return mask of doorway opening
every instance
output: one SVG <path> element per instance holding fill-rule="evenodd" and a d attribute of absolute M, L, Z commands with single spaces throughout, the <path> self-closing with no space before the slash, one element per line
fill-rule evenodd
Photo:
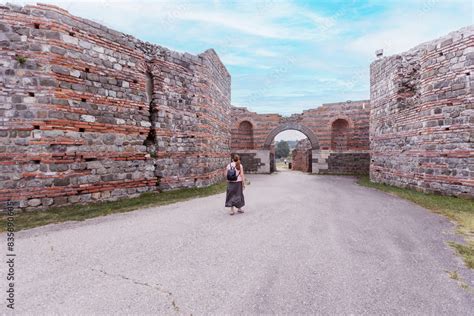
<path fill-rule="evenodd" d="M 295 171 L 312 172 L 312 144 L 306 135 L 300 131 L 293 129 L 288 129 L 277 134 L 274 139 L 272 148 L 272 152 L 274 155 L 274 165 L 275 171 Z"/>

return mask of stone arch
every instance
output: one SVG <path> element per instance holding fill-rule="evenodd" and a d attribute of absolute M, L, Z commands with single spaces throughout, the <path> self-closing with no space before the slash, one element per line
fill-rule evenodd
<path fill-rule="evenodd" d="M 272 143 L 275 137 L 281 132 L 288 130 L 295 130 L 299 131 L 307 136 L 311 144 L 313 150 L 316 150 L 320 148 L 318 139 L 312 130 L 305 126 L 299 123 L 285 123 L 278 126 L 271 131 L 266 138 L 264 145 L 264 149 L 270 149 Z"/>
<path fill-rule="evenodd" d="M 346 119 L 342 118 L 338 118 L 333 120 L 331 124 L 331 150 L 336 151 L 345 151 L 349 148 L 349 144 L 350 128 L 351 130 L 350 123 Z"/>

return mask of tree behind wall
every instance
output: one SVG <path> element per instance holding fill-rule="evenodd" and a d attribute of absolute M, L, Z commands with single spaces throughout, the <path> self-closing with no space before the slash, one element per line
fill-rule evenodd
<path fill-rule="evenodd" d="M 285 141 L 283 140 L 279 142 L 278 141 L 275 152 L 276 158 L 284 158 L 288 157 L 290 151 L 288 143 Z"/>

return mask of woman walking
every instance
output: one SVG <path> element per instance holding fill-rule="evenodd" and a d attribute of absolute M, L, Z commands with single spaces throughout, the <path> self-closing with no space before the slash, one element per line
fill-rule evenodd
<path fill-rule="evenodd" d="M 245 178 L 243 165 L 241 164 L 239 155 L 235 155 L 232 162 L 227 165 L 225 172 L 228 182 L 225 206 L 231 208 L 230 215 L 235 215 L 234 208 L 235 206 L 240 214 L 245 212 L 241 209 L 245 204 L 243 190 L 245 187 Z"/>

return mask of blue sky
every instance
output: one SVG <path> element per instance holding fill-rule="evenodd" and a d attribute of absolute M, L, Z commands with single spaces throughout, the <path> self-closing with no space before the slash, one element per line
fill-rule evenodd
<path fill-rule="evenodd" d="M 324 103 L 369 98 L 369 65 L 374 59 L 374 50 L 384 48 L 386 55 L 402 52 L 422 42 L 430 40 L 467 25 L 473 24 L 473 0 L 433 0 L 365 1 L 350 0 L 344 1 L 286 1 L 282 0 L 240 1 L 199 0 L 189 1 L 144 1 L 138 0 L 56 1 L 41 0 L 41 2 L 57 4 L 74 14 L 94 20 L 115 29 L 175 50 L 197 54 L 211 47 L 215 49 L 232 75 L 232 105 L 243 106 L 260 113 L 278 113 L 287 115 L 318 106 Z M 21 4 L 32 2 L 26 1 L 12 1 Z"/>

